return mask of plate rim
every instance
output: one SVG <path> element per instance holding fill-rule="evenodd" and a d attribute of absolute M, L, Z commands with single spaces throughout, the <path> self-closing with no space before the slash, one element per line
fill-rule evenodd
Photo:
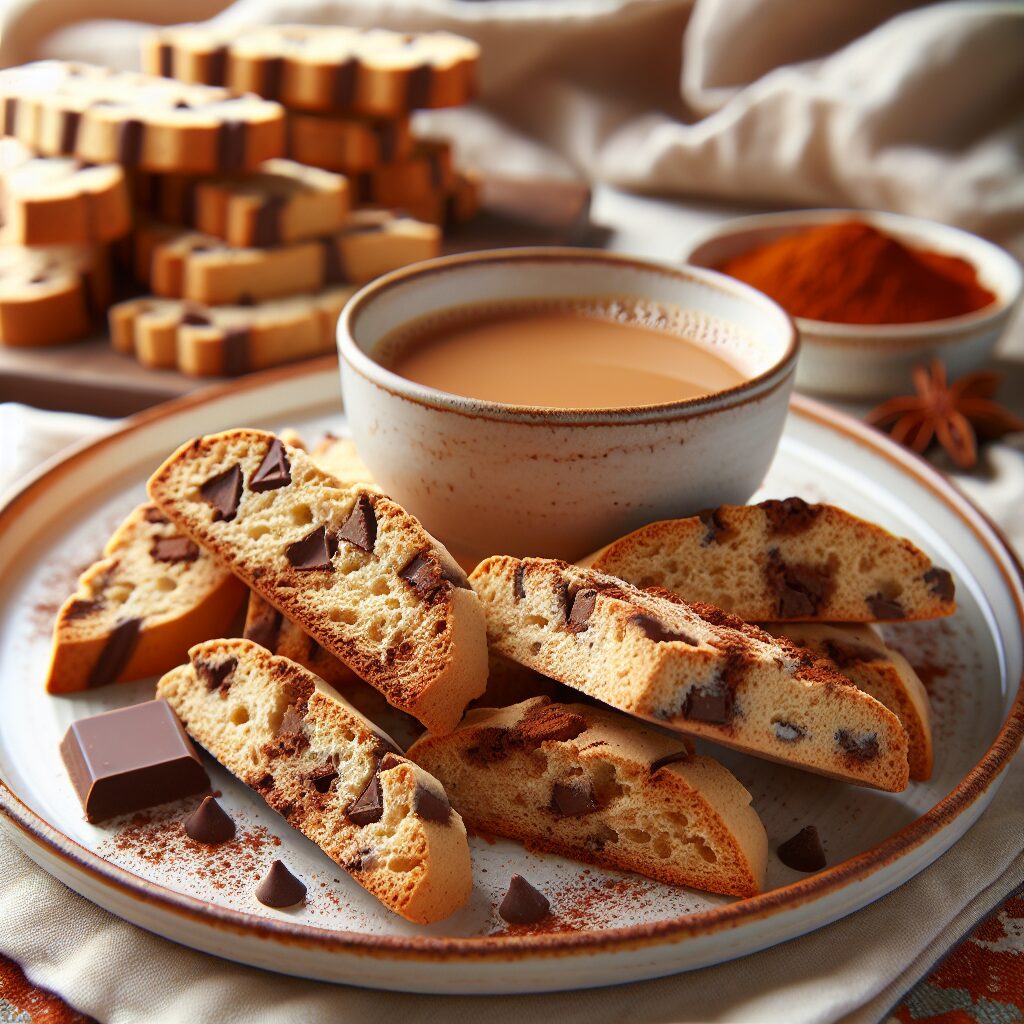
<path fill-rule="evenodd" d="M 437 961 L 456 955 L 473 961 L 613 952 L 693 939 L 773 917 L 861 881 L 935 837 L 996 784 L 1024 738 L 1024 674 L 998 733 L 983 755 L 950 792 L 926 812 L 872 848 L 812 876 L 744 900 L 668 920 L 611 928 L 546 934 L 463 937 L 393 936 L 337 930 L 282 920 L 269 919 L 212 904 L 142 878 L 111 863 L 65 835 L 30 808 L 0 778 L 0 813 L 27 841 L 61 860 L 68 871 L 83 872 L 118 895 L 208 927 L 295 947 L 404 960 Z M 848 415 L 802 395 L 791 396 L 791 411 L 829 428 L 905 470 L 951 510 L 985 548 L 1013 596 L 1018 620 L 1024 633 L 1024 568 L 1001 529 L 951 480 L 924 460 Z M 0 529 L 72 467 L 125 437 L 195 407 L 337 368 L 337 357 L 329 357 L 249 375 L 246 379 L 207 387 L 136 414 L 100 437 L 87 439 L 45 462 L 21 484 L 0 498 Z"/>

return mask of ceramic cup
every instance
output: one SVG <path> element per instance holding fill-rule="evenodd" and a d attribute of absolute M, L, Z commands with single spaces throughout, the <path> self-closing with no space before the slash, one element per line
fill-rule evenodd
<path fill-rule="evenodd" d="M 383 276 L 355 294 L 337 324 L 343 398 L 352 434 L 362 457 L 381 487 L 407 508 L 466 565 L 492 554 L 533 555 L 575 560 L 639 526 L 658 519 L 685 516 L 714 505 L 745 502 L 764 478 L 782 432 L 799 346 L 793 323 L 783 310 L 760 293 L 728 277 L 698 268 L 664 266 L 602 251 L 528 248 L 473 253 L 427 261 Z M 393 330 L 425 316 L 465 304 L 555 298 L 603 299 L 625 297 L 686 310 L 687 336 L 728 357 L 747 377 L 740 385 L 704 397 L 648 407 L 571 410 L 516 406 L 458 396 L 414 383 L 381 366 L 371 355 L 378 341 Z"/>

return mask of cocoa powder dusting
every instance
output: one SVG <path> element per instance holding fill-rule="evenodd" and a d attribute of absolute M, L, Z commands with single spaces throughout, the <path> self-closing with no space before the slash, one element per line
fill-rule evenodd
<path fill-rule="evenodd" d="M 470 763 L 485 765 L 501 761 L 517 751 L 525 752 L 535 750 L 545 741 L 566 741 L 577 737 L 588 728 L 586 721 L 582 716 L 559 705 L 552 704 L 547 697 L 533 706 L 519 722 L 509 728 L 486 727 L 477 731 L 473 745 L 466 749 L 465 754 Z"/>

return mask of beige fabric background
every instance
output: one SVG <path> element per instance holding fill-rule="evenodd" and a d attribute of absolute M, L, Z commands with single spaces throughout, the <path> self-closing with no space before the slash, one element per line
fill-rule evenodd
<path fill-rule="evenodd" d="M 805 0 L 417 0 L 309 2 L 243 0 L 216 17 L 229 26 L 292 20 L 452 29 L 478 38 L 484 49 L 482 104 L 473 110 L 426 114 L 425 122 L 456 137 L 462 159 L 507 173 L 574 175 L 647 192 L 749 205 L 865 205 L 930 216 L 979 231 L 1024 254 L 1024 4 L 956 2 L 922 6 L 896 0 L 809 3 Z M 1024 769 L 1019 759 L 993 805 L 968 836 L 923 874 L 864 911 L 822 931 L 741 961 L 675 978 L 599 992 L 499 999 L 392 996 L 280 978 L 182 949 L 126 924 L 87 903 L 41 872 L 0 835 L 0 948 L 23 964 L 29 975 L 103 1021 L 474 1020 L 657 1021 L 875 1021 L 981 916 L 1024 879 Z M 9 6 L 0 37 L 0 63 L 13 63 L 55 54 L 133 67 L 143 21 L 207 18 L 220 7 L 216 0 L 30 0 Z M 971 481 L 971 492 L 1018 538 L 1024 538 L 1024 455 L 1001 445 L 992 452 L 992 477 Z M 30 412 L 10 411 L 2 425 L 4 436 L 31 438 L 3 468 L 0 490 L 26 468 L 21 461 L 94 426 Z M 641 229 L 653 233 L 633 251 L 672 252 L 677 247 L 652 234 L 673 230 L 667 207 L 664 220 L 648 209 Z"/>

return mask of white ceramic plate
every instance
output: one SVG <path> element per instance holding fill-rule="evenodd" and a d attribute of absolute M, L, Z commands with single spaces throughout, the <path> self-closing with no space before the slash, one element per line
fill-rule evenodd
<path fill-rule="evenodd" d="M 130 921 L 190 946 L 260 967 L 316 978 L 398 990 L 457 993 L 524 992 L 596 986 L 655 977 L 727 960 L 825 925 L 889 891 L 919 871 L 957 840 L 983 810 L 1020 739 L 1024 717 L 1020 690 L 1024 596 L 1020 569 L 986 520 L 938 474 L 867 429 L 802 399 L 793 408 L 777 459 L 759 495 L 832 501 L 912 539 L 957 576 L 960 611 L 950 621 L 890 627 L 885 636 L 919 667 L 932 692 L 937 740 L 936 775 L 896 796 L 863 790 L 730 752 L 715 751 L 751 791 L 774 847 L 807 823 L 818 825 L 831 867 L 811 877 L 799 875 L 771 856 L 766 894 L 737 902 L 528 852 L 508 841 L 473 838 L 475 891 L 469 906 L 445 922 L 425 928 L 408 924 L 386 911 L 256 797 L 211 762 L 211 776 L 240 827 L 240 837 L 211 853 L 184 838 L 180 822 L 197 801 L 183 801 L 128 820 L 95 827 L 85 822 L 58 755 L 58 743 L 71 720 L 151 696 L 152 681 L 56 698 L 42 692 L 53 614 L 118 521 L 143 497 L 146 476 L 174 447 L 191 436 L 233 426 L 295 427 L 314 440 L 322 430 L 345 431 L 333 361 L 266 374 L 159 408 L 45 470 L 0 509 L 0 820 L 25 852 L 72 888 Z M 541 930 L 508 930 L 493 910 L 515 869 L 551 896 L 556 918 Z M 306 907 L 289 913 L 263 908 L 251 895 L 256 881 L 275 857 L 281 857 L 310 887 Z"/>

